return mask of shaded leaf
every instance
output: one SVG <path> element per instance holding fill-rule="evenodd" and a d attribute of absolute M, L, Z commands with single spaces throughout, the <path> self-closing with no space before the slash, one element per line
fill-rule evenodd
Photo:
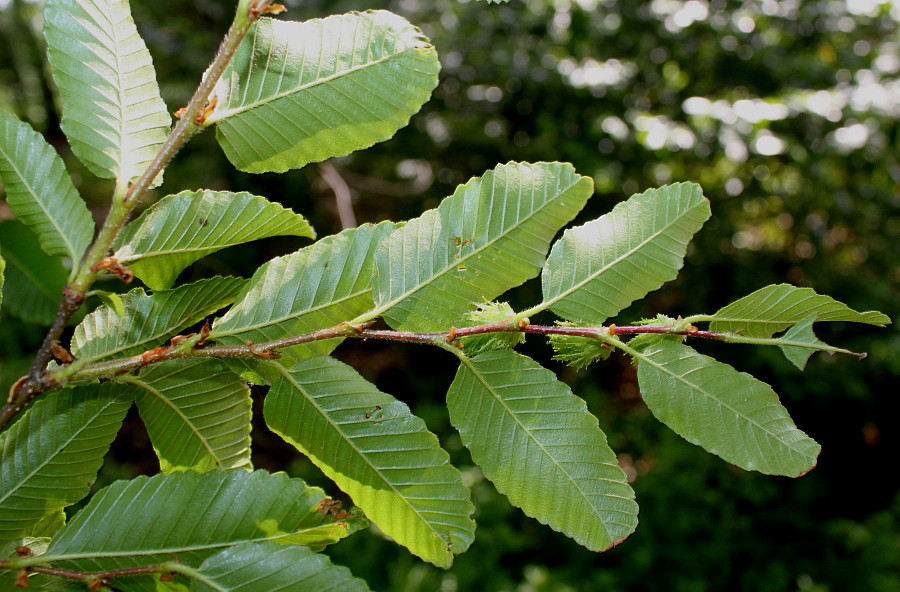
<path fill-rule="evenodd" d="M 385 222 L 375 225 L 365 225 L 330 236 L 292 254 L 271 260 L 259 268 L 229 311 L 214 324 L 211 338 L 225 344 L 243 344 L 246 340 L 259 343 L 329 328 L 354 318 L 373 308 L 372 284 L 374 270 L 373 253 L 378 245 L 394 228 L 394 223 Z M 287 366 L 310 356 L 328 354 L 341 342 L 337 338 L 280 349 L 282 363 Z"/>
<path fill-rule="evenodd" d="M 167 138 L 171 119 L 161 98 L 151 57 L 135 26 L 127 0 L 48 0 L 44 9 L 45 33 L 53 76 L 62 101 L 62 127 L 76 156 L 95 174 L 104 178 L 116 178 L 121 188 L 145 170 Z"/>
<path fill-rule="evenodd" d="M 472 542 L 475 526 L 470 516 L 474 509 L 469 499 L 469 490 L 463 486 L 459 471 L 450 465 L 448 455 L 439 445 L 437 438 L 427 430 L 423 421 L 412 414 L 405 404 L 378 390 L 350 367 L 332 358 L 323 356 L 301 362 L 285 372 L 283 378 L 273 384 L 265 402 L 265 416 L 268 426 L 306 455 L 354 501 L 379 528 L 416 555 L 441 567 L 450 567 L 454 553 L 463 552 Z"/>
<path fill-rule="evenodd" d="M 224 363 L 211 359 L 175 360 L 144 369 L 139 376 L 122 377 L 122 381 L 134 388 L 136 402 L 164 472 L 187 470 L 202 472 L 214 469 L 250 468 L 250 440 L 251 398 L 247 383 L 228 370 Z"/>
<path fill-rule="evenodd" d="M 217 139 L 231 162 L 242 171 L 257 173 L 270 171 L 281 172 L 356 151 L 392 137 L 428 99 L 437 83 L 440 66 L 435 50 L 419 30 L 397 15 L 382 10 L 333 16 L 301 23 L 261 18 L 242 43 L 214 91 L 218 101 L 215 111 L 207 118 L 207 124 L 217 123 Z"/>
<path fill-rule="evenodd" d="M 820 446 L 796 427 L 771 387 L 748 374 L 739 372 L 730 366 L 698 353 L 686 345 L 670 340 L 662 340 L 636 353 L 639 386 L 646 404 L 657 418 L 687 440 L 744 469 L 796 477 L 808 472 L 815 466 Z"/>
<path fill-rule="evenodd" d="M 94 223 L 85 203 L 81 199 L 66 171 L 62 160 L 40 134 L 13 116 L 0 111 L 0 179 L 5 187 L 7 201 L 13 213 L 37 235 L 42 249 L 49 255 L 68 257 L 72 262 L 72 275 L 76 273 L 82 257 L 93 237 Z"/>
<path fill-rule="evenodd" d="M 60 390 L 45 396 L 34 404 L 25 415 L 0 435 L 0 516 L 0 542 L 34 534 L 36 526 L 86 496 L 105 455 L 119 428 L 131 402 L 112 384 Z"/>
<path fill-rule="evenodd" d="M 509 163 L 495 168 L 461 186 L 437 208 L 399 228 L 376 252 L 377 285 L 375 299 L 377 309 L 394 329 L 427 330 L 446 330 L 479 304 L 493 299 L 539 273 L 551 241 L 558 231 L 578 213 L 592 193 L 592 179 L 576 174 L 572 165 L 559 163 Z"/>
<path fill-rule="evenodd" d="M 724 307 L 710 317 L 710 330 L 720 332 L 736 332 L 745 337 L 770 337 L 813 315 L 817 321 L 848 321 L 883 326 L 891 322 L 888 316 L 876 311 L 858 312 L 828 296 L 816 294 L 813 289 L 796 287 L 788 284 L 768 285 Z"/>
<path fill-rule="evenodd" d="M 697 184 L 681 183 L 647 191 L 619 204 L 608 214 L 578 227 L 567 230 L 561 239 L 554 244 L 542 273 L 543 302 L 540 308 L 549 308 L 561 317 L 571 321 L 590 323 L 601 323 L 674 278 L 682 266 L 688 243 L 710 215 L 710 206 Z"/>
<path fill-rule="evenodd" d="M 331 521 L 316 510 L 323 497 L 320 489 L 307 487 L 302 481 L 263 471 L 211 471 L 203 474 L 186 471 L 116 482 L 98 492 L 91 500 L 55 537 L 47 551 L 57 566 L 86 571 L 149 565 L 171 560 L 174 556 L 186 564 L 198 566 L 207 558 L 228 548 L 243 544 L 270 541 L 280 542 L 304 532 L 320 529 Z M 114 580 L 114 588 L 129 591 L 158 590 L 153 577 L 141 576 Z M 307 545 L 320 548 L 334 540 L 324 536 L 317 540 L 305 540 Z"/>
<path fill-rule="evenodd" d="M 6 265 L 5 260 L 2 256 L 2 251 L 0 251 L 0 306 L 2 306 L 3 294 L 3 288 L 5 280 L 5 271 Z"/>
<path fill-rule="evenodd" d="M 121 317 L 115 308 L 105 304 L 86 316 L 82 323 L 76 327 L 72 342 L 72 352 L 81 363 L 91 363 L 110 357 L 124 357 L 142 352 L 157 346 L 181 330 L 201 320 L 208 315 L 231 303 L 244 283 L 242 278 L 217 276 L 170 290 L 161 291 L 148 295 L 142 289 L 137 288 L 121 296 L 125 309 L 125 315 Z"/>
<path fill-rule="evenodd" d="M 279 205 L 245 192 L 236 193 L 202 190 L 183 192 L 165 197 L 143 213 L 138 219 L 126 226 L 117 240 L 114 257 L 122 264 L 127 266 L 152 289 L 166 289 L 173 285 L 179 273 L 192 263 L 210 254 L 231 246 L 273 236 L 299 236 L 315 238 L 314 232 L 305 218 Z"/>
<path fill-rule="evenodd" d="M 55 318 L 57 309 L 62 298 L 62 289 L 67 280 L 67 273 L 58 257 L 47 255 L 40 247 L 36 235 L 19 220 L 0 220 L 0 253 L 6 262 L 4 293 L 4 300 L 6 312 L 29 322 L 50 326 Z"/>
<path fill-rule="evenodd" d="M 269 542 L 244 544 L 224 550 L 206 559 L 198 569 L 204 580 L 193 580 L 190 592 L 300 592 L 332 592 L 338 590 L 342 592 L 364 592 L 369 590 L 365 582 L 353 577 L 347 568 L 333 565 L 326 556 L 312 552 L 309 548 L 284 546 Z"/>
<path fill-rule="evenodd" d="M 588 411 L 584 402 L 553 374 L 526 356 L 508 350 L 483 354 L 471 359 L 464 358 L 447 395 L 450 418 L 476 462 L 501 493 L 527 514 L 565 534 L 589 549 L 601 552 L 620 542 L 637 527 L 637 507 L 632 490 L 596 419 Z"/>

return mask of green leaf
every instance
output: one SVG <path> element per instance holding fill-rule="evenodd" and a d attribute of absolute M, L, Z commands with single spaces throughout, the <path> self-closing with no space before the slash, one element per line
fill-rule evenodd
<path fill-rule="evenodd" d="M 467 355 L 471 357 L 483 352 L 510 349 L 525 341 L 525 334 L 514 332 L 489 332 L 459 339 Z M 467 318 L 471 323 L 467 326 L 472 326 L 500 322 L 515 318 L 515 310 L 506 302 L 487 302 L 479 305 L 477 309 L 467 314 Z"/>
<path fill-rule="evenodd" d="M 405 404 L 378 390 L 350 367 L 332 358 L 323 356 L 309 359 L 285 371 L 283 378 L 273 384 L 265 402 L 264 415 L 269 427 L 306 455 L 354 501 L 379 528 L 416 555 L 441 567 L 450 567 L 454 553 L 461 553 L 472 543 L 475 525 L 470 516 L 474 509 L 469 499 L 469 491 L 463 486 L 460 472 L 450 465 L 448 455 L 439 445 L 437 438 L 427 430 L 423 421 L 412 414 Z"/>
<path fill-rule="evenodd" d="M 106 453 L 120 426 L 131 401 L 121 396 L 120 391 L 110 384 L 61 390 L 47 395 L 35 403 L 27 413 L 0 436 L 0 517 L 0 540 L 10 540 L 33 534 L 35 528 L 45 519 L 86 496 Z"/>
<path fill-rule="evenodd" d="M 542 275 L 544 300 L 539 309 L 548 308 L 567 320 L 586 323 L 601 323 L 674 278 L 682 266 L 688 243 L 710 215 L 709 204 L 696 184 L 682 183 L 649 190 L 617 205 L 611 212 L 582 226 L 567 230 L 551 251 Z"/>
<path fill-rule="evenodd" d="M 745 337 L 769 337 L 811 316 L 815 316 L 817 321 L 848 321 L 883 326 L 892 322 L 888 316 L 876 311 L 858 312 L 828 296 L 816 294 L 811 288 L 801 288 L 785 284 L 767 286 L 724 307 L 707 319 L 711 321 L 710 330 L 718 332 L 736 332 Z"/>
<path fill-rule="evenodd" d="M 121 264 L 126 265 L 143 281 L 153 289 L 165 289 L 171 287 L 182 270 L 205 256 L 225 248 L 255 240 L 276 236 L 299 236 L 314 238 L 315 234 L 305 218 L 264 198 L 244 192 L 236 193 L 201 190 L 183 192 L 163 198 L 125 228 L 117 241 L 114 256 Z"/>
<path fill-rule="evenodd" d="M 552 239 L 558 231 L 578 213 L 592 193 L 592 179 L 576 174 L 572 165 L 560 163 L 511 163 L 502 165 L 461 186 L 437 208 L 399 228 L 376 253 L 377 287 L 374 295 L 377 309 L 393 328 L 424 331 L 445 329 L 459 324 L 461 316 L 538 274 Z"/>
<path fill-rule="evenodd" d="M 607 360 L 612 350 L 601 341 L 595 338 L 557 334 L 548 335 L 549 341 L 555 353 L 553 359 L 564 363 L 575 368 L 585 368 L 597 360 Z"/>
<path fill-rule="evenodd" d="M 638 361 L 638 379 L 643 398 L 654 415 L 679 435 L 729 462 L 747 470 L 755 470 L 763 473 L 797 477 L 814 468 L 820 449 L 819 445 L 796 427 L 770 386 L 745 373 L 741 373 L 730 366 L 698 353 L 688 346 L 669 340 L 664 340 L 633 354 Z"/>
<path fill-rule="evenodd" d="M 187 565 L 198 566 L 208 557 L 237 545 L 267 541 L 286 542 L 302 533 L 319 530 L 333 522 L 316 509 L 324 497 L 320 489 L 306 486 L 302 481 L 263 471 L 246 472 L 238 470 L 201 473 L 186 471 L 116 482 L 101 491 L 57 533 L 47 552 L 47 560 L 61 567 L 83 571 L 91 571 L 158 564 L 176 557 Z M 129 577 L 114 580 L 114 588 L 124 590 L 156 590 L 153 577 Z M 303 544 L 319 548 L 334 541 L 330 534 L 315 540 L 307 538 Z M 347 533 L 350 525 L 339 523 Z"/>
<path fill-rule="evenodd" d="M 353 13 L 300 23 L 261 18 L 242 43 L 214 91 L 218 102 L 206 124 L 217 123 L 217 139 L 231 162 L 240 170 L 255 173 L 284 171 L 355 151 L 391 138 L 429 98 L 438 80 L 440 65 L 434 48 L 419 30 L 400 17 L 384 10 L 361 13 Z"/>
<path fill-rule="evenodd" d="M 233 302 L 244 282 L 241 278 L 217 276 L 170 290 L 160 291 L 148 296 L 140 287 L 121 296 L 125 309 L 125 315 L 121 317 L 114 307 L 104 305 L 92 312 L 76 327 L 72 342 L 72 353 L 81 363 L 92 363 L 110 357 L 124 357 L 145 351 L 157 346 L 179 331 L 201 320 L 208 315 Z"/>
<path fill-rule="evenodd" d="M 19 220 L 5 220 L 0 223 L 0 253 L 7 263 L 4 291 L 4 301 L 7 312 L 28 322 L 49 325 L 53 324 L 59 304 L 62 299 L 62 289 L 67 280 L 67 273 L 58 257 L 47 255 L 40 247 L 36 235 Z"/>
<path fill-rule="evenodd" d="M 95 174 L 104 178 L 115 178 L 121 188 L 145 170 L 167 138 L 171 119 L 160 96 L 151 57 L 135 26 L 127 0 L 48 0 L 44 9 L 45 33 L 53 76 L 62 101 L 62 127 L 76 156 Z"/>
<path fill-rule="evenodd" d="M 353 319 L 373 307 L 372 285 L 374 271 L 373 252 L 395 227 L 393 223 L 384 222 L 376 225 L 365 225 L 330 236 L 292 254 L 271 260 L 259 268 L 229 311 L 215 323 L 210 338 L 225 344 L 242 344 L 247 340 L 259 343 L 328 328 Z M 282 362 L 286 367 L 311 356 L 328 354 L 340 343 L 340 339 L 330 339 L 281 349 Z"/>
<path fill-rule="evenodd" d="M 139 376 L 127 376 L 120 379 L 136 390 L 136 402 L 164 472 L 187 470 L 202 472 L 214 469 L 250 468 L 251 397 L 247 383 L 228 370 L 224 363 L 210 359 L 176 360 L 144 369 Z"/>
<path fill-rule="evenodd" d="M 632 490 L 596 419 L 589 413 L 583 400 L 577 397 L 551 373 L 526 356 L 508 350 L 483 354 L 471 359 L 464 358 L 446 397 L 451 421 L 460 432 L 463 442 L 485 474 L 510 501 L 529 515 L 594 551 L 606 550 L 631 534 L 637 526 L 637 507 Z"/>
<path fill-rule="evenodd" d="M 72 262 L 74 275 L 82 257 L 93 237 L 94 225 L 91 215 L 71 181 L 60 157 L 41 135 L 13 116 L 0 111 L 0 180 L 5 185 L 6 199 L 13 213 L 38 236 L 42 248 L 48 255 L 68 257 Z"/>
<path fill-rule="evenodd" d="M 203 579 L 192 581 L 190 592 L 292 592 L 301 590 L 305 592 L 365 592 L 370 589 L 363 581 L 353 577 L 348 569 L 333 565 L 326 556 L 315 553 L 305 547 L 288 547 L 269 542 L 238 546 L 224 550 L 206 559 L 198 569 Z"/>
<path fill-rule="evenodd" d="M 5 280 L 5 271 L 6 265 L 5 260 L 2 256 L 2 251 L 0 251 L 0 305 L 2 305 L 3 293 L 3 288 Z"/>
<path fill-rule="evenodd" d="M 776 343 L 790 362 L 794 364 L 799 370 L 804 370 L 807 362 L 811 355 L 818 351 L 826 351 L 830 353 L 843 353 L 853 355 L 862 358 L 866 357 L 866 353 L 857 353 L 844 349 L 833 347 L 818 339 L 813 330 L 813 323 L 817 320 L 815 316 L 810 316 L 793 326 L 782 336 L 776 339 Z"/>

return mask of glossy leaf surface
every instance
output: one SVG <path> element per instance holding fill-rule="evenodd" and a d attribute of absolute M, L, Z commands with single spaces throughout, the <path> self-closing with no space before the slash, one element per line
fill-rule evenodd
<path fill-rule="evenodd" d="M 642 395 L 647 405 L 657 418 L 687 440 L 744 469 L 795 477 L 806 473 L 815 466 L 820 447 L 815 441 L 798 429 L 770 386 L 745 373 L 739 372 L 730 366 L 698 353 L 686 345 L 670 340 L 662 340 L 638 353 L 638 380 Z"/>
<path fill-rule="evenodd" d="M 233 301 L 244 282 L 241 278 L 217 276 L 173 289 L 149 294 L 138 288 L 121 296 L 126 315 L 120 316 L 114 307 L 106 305 L 100 307 L 90 314 L 76 327 L 72 343 L 72 352 L 81 362 L 90 363 L 115 356 L 124 357 L 148 350 L 159 345 L 182 329 L 199 321 Z"/>
<path fill-rule="evenodd" d="M 37 235 L 42 249 L 49 255 L 68 257 L 75 268 L 93 237 L 94 224 L 86 205 L 77 192 L 59 156 L 40 134 L 13 116 L 0 111 L 0 179 L 4 186 L 6 200 L 13 213 Z"/>
<path fill-rule="evenodd" d="M 637 507 L 632 490 L 595 418 L 588 411 L 585 403 L 552 373 L 525 356 L 508 350 L 483 354 L 471 359 L 464 358 L 447 395 L 450 418 L 476 462 L 501 493 L 526 513 L 594 551 L 606 550 L 631 534 L 637 526 Z"/>
<path fill-rule="evenodd" d="M 228 370 L 224 363 L 213 359 L 176 360 L 146 368 L 137 376 L 124 376 L 123 380 L 134 394 L 140 413 L 160 461 L 160 469 L 165 472 L 188 470 L 203 472 L 214 469 L 250 468 L 250 439 L 251 399 L 247 383 Z"/>
<path fill-rule="evenodd" d="M 120 391 L 111 384 L 59 390 L 45 396 L 34 404 L 27 413 L 0 436 L 0 524 L 0 542 L 31 535 L 41 521 L 80 500 L 86 496 L 107 451 L 120 427 L 131 400 L 122 396 Z"/>
<path fill-rule="evenodd" d="M 377 246 L 395 228 L 391 222 L 385 222 L 375 225 L 365 225 L 330 236 L 292 254 L 271 260 L 258 269 L 234 305 L 214 326 L 211 337 L 224 344 L 243 344 L 245 340 L 259 343 L 329 328 L 352 319 L 373 308 L 372 286 L 374 269 L 373 254 Z M 280 350 L 282 363 L 287 366 L 310 356 L 328 354 L 341 341 L 333 339 L 294 346 Z"/>
<path fill-rule="evenodd" d="M 179 273 L 191 264 L 208 255 L 231 246 L 273 236 L 299 236 L 314 238 L 315 233 L 305 218 L 279 205 L 245 192 L 236 193 L 203 190 L 183 192 L 163 198 L 126 227 L 118 239 L 114 257 L 153 289 L 166 289 L 173 285 Z"/>
<path fill-rule="evenodd" d="M 576 174 L 572 165 L 559 163 L 509 163 L 495 168 L 461 186 L 437 208 L 399 228 L 376 253 L 377 285 L 375 296 L 376 307 L 394 329 L 443 330 L 460 323 L 460 317 L 539 273 L 551 241 L 558 231 L 578 213 L 592 193 L 592 179 Z"/>
<path fill-rule="evenodd" d="M 475 526 L 470 516 L 474 509 L 458 470 L 450 465 L 448 455 L 439 445 L 437 438 L 427 430 L 423 421 L 413 415 L 405 404 L 378 390 L 350 367 L 330 357 L 316 357 L 297 364 L 272 386 L 265 403 L 265 419 L 271 428 L 306 455 L 353 500 L 380 529 L 418 556 L 441 567 L 450 567 L 454 554 L 464 551 L 472 542 Z"/>
<path fill-rule="evenodd" d="M 440 67 L 435 50 L 421 32 L 399 16 L 382 10 L 333 16 L 301 23 L 261 18 L 242 43 L 215 90 L 218 104 L 206 123 L 217 125 L 217 139 L 231 162 L 243 172 L 282 172 L 364 148 L 392 137 L 428 99 L 436 84 Z"/>
<path fill-rule="evenodd" d="M 151 57 L 135 26 L 127 0 L 48 0 L 44 9 L 45 33 L 53 76 L 62 101 L 62 127 L 75 154 L 95 174 L 104 178 L 116 178 L 122 187 L 145 170 L 167 138 L 171 119 L 161 98 Z"/>
<path fill-rule="evenodd" d="M 270 541 L 321 547 L 336 540 L 331 521 L 316 510 L 323 497 L 320 489 L 307 487 L 302 481 L 271 473 L 238 471 L 181 472 L 116 482 L 100 491 L 55 537 L 48 550 L 60 566 L 86 571 L 156 564 L 171 560 L 174 555 L 188 565 L 198 566 L 208 557 L 237 545 Z M 118 589 L 129 591 L 157 590 L 155 578 L 145 576 L 116 579 L 114 586 Z M 350 527 L 337 525 L 345 534 Z"/>
<path fill-rule="evenodd" d="M 813 315 L 817 321 L 848 321 L 883 326 L 891 322 L 888 316 L 876 311 L 858 312 L 826 295 L 820 295 L 810 288 L 801 288 L 786 284 L 767 286 L 724 307 L 711 316 L 710 330 L 721 332 L 736 332 L 747 337 L 770 337 Z"/>
<path fill-rule="evenodd" d="M 674 278 L 682 266 L 688 243 L 710 215 L 710 207 L 699 186 L 687 182 L 649 190 L 617 205 L 610 213 L 578 227 L 567 230 L 561 239 L 554 244 L 542 274 L 543 306 L 571 322 L 601 323 Z"/>
<path fill-rule="evenodd" d="M 325 555 L 314 553 L 309 548 L 278 545 L 271 542 L 262 542 L 242 545 L 227 549 L 208 558 L 202 563 L 199 570 L 205 581 L 194 580 L 191 585 L 190 592 L 322 592 L 366 592 L 370 590 L 363 581 L 353 577 L 348 569 L 333 565 Z"/>

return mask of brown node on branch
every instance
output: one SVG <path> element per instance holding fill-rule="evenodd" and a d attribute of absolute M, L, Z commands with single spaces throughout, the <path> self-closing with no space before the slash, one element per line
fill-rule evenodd
<path fill-rule="evenodd" d="M 17 393 L 28 380 L 28 375 L 21 377 L 13 383 L 10 388 L 7 400 L 7 403 L 12 404 L 14 401 Z"/>
<path fill-rule="evenodd" d="M 66 348 L 62 346 L 58 340 L 52 340 L 50 345 L 51 345 L 50 351 L 54 358 L 62 364 L 70 364 L 75 361 L 73 356 Z"/>
<path fill-rule="evenodd" d="M 29 547 L 24 545 L 21 545 L 16 547 L 15 551 L 17 556 L 22 557 L 29 557 L 33 555 L 32 551 Z"/>
<path fill-rule="evenodd" d="M 175 576 L 174 572 L 164 572 L 159 575 L 159 580 L 163 582 L 170 582 L 174 581 Z"/>
<path fill-rule="evenodd" d="M 252 341 L 245 341 L 246 346 L 247 346 L 250 353 L 256 356 L 266 359 L 279 359 L 281 355 L 275 351 L 271 351 L 263 349 L 256 348 Z"/>
<path fill-rule="evenodd" d="M 74 291 L 67 285 L 63 287 L 62 293 L 63 292 L 65 302 L 74 308 L 81 305 L 85 299 L 85 294 L 82 292 Z"/>
<path fill-rule="evenodd" d="M 254 3 L 250 5 L 249 11 L 249 15 L 254 19 L 258 18 L 261 14 L 268 14 L 275 15 L 283 13 L 287 11 L 286 7 L 280 4 L 271 4 L 269 0 L 258 0 Z"/>
<path fill-rule="evenodd" d="M 87 588 L 88 592 L 97 592 L 102 587 L 108 583 L 102 578 L 98 578 L 93 580 L 88 583 Z"/>
<path fill-rule="evenodd" d="M 18 570 L 14 586 L 20 588 L 28 588 L 28 571 L 25 569 Z"/>
<path fill-rule="evenodd" d="M 127 284 L 132 282 L 134 278 L 134 275 L 132 271 L 126 267 L 121 265 L 118 260 L 112 257 L 105 257 L 100 260 L 91 266 L 90 270 L 95 273 L 104 270 L 110 273 L 113 273 L 118 276 L 120 280 Z"/>
<path fill-rule="evenodd" d="M 614 324 L 610 324 L 608 328 L 608 335 L 612 336 L 616 335 L 616 325 Z"/>
<path fill-rule="evenodd" d="M 204 124 L 208 116 L 215 110 L 217 103 L 217 97 L 212 97 L 208 102 L 206 106 L 200 111 L 194 119 L 194 123 L 199 126 Z"/>
<path fill-rule="evenodd" d="M 455 339 L 457 331 L 457 329 L 455 326 L 451 326 L 451 327 L 445 340 L 449 343 L 453 343 Z"/>
<path fill-rule="evenodd" d="M 142 366 L 145 366 L 160 360 L 170 351 L 170 347 L 158 347 L 140 354 L 140 358 Z"/>

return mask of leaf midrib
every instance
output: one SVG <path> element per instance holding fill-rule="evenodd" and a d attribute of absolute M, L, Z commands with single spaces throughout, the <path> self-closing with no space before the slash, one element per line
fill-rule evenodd
<path fill-rule="evenodd" d="M 426 288 L 458 267 L 476 258 L 482 252 L 504 239 L 522 227 L 545 209 L 554 204 L 565 194 L 580 183 L 585 178 L 573 172 L 573 182 L 558 192 L 526 216 L 517 220 L 517 222 L 504 232 L 500 233 L 496 238 L 487 242 L 483 246 L 474 249 L 466 256 L 450 260 L 449 264 L 432 275 L 428 277 L 427 281 L 418 284 L 389 301 L 379 306 L 373 310 L 356 319 L 351 323 L 357 323 L 380 316 L 401 302 L 411 297 L 419 291 Z M 440 207 L 436 214 L 440 219 Z M 492 194 L 495 188 L 492 184 Z M 388 244 L 386 240 L 383 244 Z"/>
<path fill-rule="evenodd" d="M 697 207 L 702 207 L 704 202 L 701 199 L 697 204 L 685 210 L 673 218 L 669 223 L 662 227 L 655 233 L 649 236 L 639 244 L 610 262 L 571 287 L 549 300 L 545 300 L 535 307 L 535 311 L 551 307 L 558 302 L 579 290 L 587 284 L 593 281 L 617 264 L 634 255 L 641 249 L 649 243 L 655 240 L 664 233 L 674 226 L 690 213 Z M 612 212 L 611 216 L 616 213 Z"/>

